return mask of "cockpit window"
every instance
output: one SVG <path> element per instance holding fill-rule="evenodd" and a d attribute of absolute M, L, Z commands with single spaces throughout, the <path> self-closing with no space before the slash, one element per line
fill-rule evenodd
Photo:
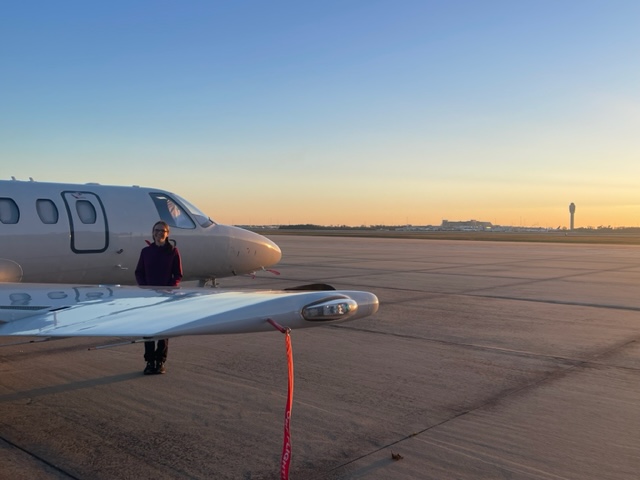
<path fill-rule="evenodd" d="M 183 198 L 176 195 L 176 197 L 189 212 L 194 219 L 204 228 L 208 227 L 216 222 L 213 222 L 208 216 L 195 206 Z"/>
<path fill-rule="evenodd" d="M 195 229 L 195 225 L 193 221 L 186 212 L 181 205 L 167 195 L 162 193 L 151 193 L 150 195 L 154 202 L 161 220 L 165 221 L 171 228 Z"/>

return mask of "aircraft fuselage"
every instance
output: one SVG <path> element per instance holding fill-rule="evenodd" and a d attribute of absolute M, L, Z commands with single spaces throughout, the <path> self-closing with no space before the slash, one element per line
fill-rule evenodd
<path fill-rule="evenodd" d="M 170 238 L 175 240 L 181 253 L 185 281 L 211 279 L 250 273 L 278 262 L 282 254 L 275 243 L 265 237 L 241 228 L 215 223 L 195 207 L 179 196 L 165 190 L 134 186 L 129 187 L 92 184 L 70 184 L 16 181 L 0 181 L 0 281 L 13 282 L 117 284 L 135 284 L 134 271 L 142 248 L 151 240 L 152 225 L 159 220 L 165 220 L 171 227 Z"/>

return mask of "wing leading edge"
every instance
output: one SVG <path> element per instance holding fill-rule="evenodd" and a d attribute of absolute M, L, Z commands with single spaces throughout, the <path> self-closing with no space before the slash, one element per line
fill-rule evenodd
<path fill-rule="evenodd" d="M 371 315 L 377 311 L 379 305 L 377 297 L 373 293 L 358 291 L 227 291 L 223 289 L 181 288 L 160 289 L 123 286 L 28 285 L 24 284 L 0 284 L 0 336 L 72 337 L 83 336 L 93 337 L 166 338 L 187 335 L 225 334 L 273 331 L 273 327 L 266 320 L 271 319 L 281 325 L 292 329 L 310 327 L 353 320 Z"/>

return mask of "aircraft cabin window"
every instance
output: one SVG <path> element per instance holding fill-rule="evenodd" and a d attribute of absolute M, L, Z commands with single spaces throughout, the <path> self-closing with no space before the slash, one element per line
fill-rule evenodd
<path fill-rule="evenodd" d="M 84 200 L 77 200 L 75 205 L 78 216 L 81 222 L 85 224 L 95 224 L 97 217 L 96 211 L 93 205 L 90 201 Z"/>
<path fill-rule="evenodd" d="M 150 193 L 158 212 L 161 220 L 165 221 L 171 228 L 195 229 L 195 224 L 183 208 L 175 201 L 166 195 L 159 193 Z"/>
<path fill-rule="evenodd" d="M 58 210 L 54 202 L 48 199 L 38 199 L 36 202 L 36 209 L 39 217 L 44 224 L 55 224 L 58 222 L 59 216 Z"/>
<path fill-rule="evenodd" d="M 20 216 L 18 207 L 13 199 L 9 198 L 0 198 L 0 222 L 7 224 L 17 224 Z"/>

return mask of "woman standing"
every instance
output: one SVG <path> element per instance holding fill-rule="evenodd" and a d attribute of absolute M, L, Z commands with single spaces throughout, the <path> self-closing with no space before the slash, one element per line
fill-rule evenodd
<path fill-rule="evenodd" d="M 135 273 L 138 285 L 145 286 L 177 286 L 183 275 L 180 255 L 178 249 L 170 242 L 168 237 L 170 230 L 169 225 L 161 220 L 154 224 L 152 231 L 154 242 L 142 249 Z M 165 364 L 168 352 L 168 338 L 157 341 L 157 348 L 154 341 L 145 341 L 145 349 L 144 358 L 147 363 L 143 372 L 145 375 L 157 373 L 162 374 L 166 372 Z"/>

